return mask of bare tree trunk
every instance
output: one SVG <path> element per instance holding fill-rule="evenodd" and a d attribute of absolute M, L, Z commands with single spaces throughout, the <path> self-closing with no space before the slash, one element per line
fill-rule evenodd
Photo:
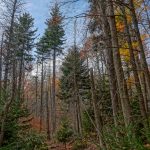
<path fill-rule="evenodd" d="M 133 46 L 132 45 L 132 41 L 130 35 L 129 27 L 128 26 L 126 14 L 124 6 L 122 8 L 123 15 L 125 16 L 123 16 L 125 28 L 127 36 L 127 40 L 129 48 L 130 58 L 130 62 L 132 66 L 133 74 L 134 74 L 135 84 L 138 96 L 140 109 L 142 117 L 144 118 L 142 119 L 147 119 L 147 115 L 145 106 L 144 101 L 144 99 L 141 86 L 140 83 L 140 81 L 137 70 L 136 62 L 134 54 Z"/>
<path fill-rule="evenodd" d="M 15 53 L 14 55 L 13 58 L 14 56 L 13 60 L 12 73 L 12 100 L 13 102 L 16 98 L 16 95 L 17 83 L 16 73 L 17 69 L 16 70 L 17 65 L 17 62 L 15 58 Z"/>
<path fill-rule="evenodd" d="M 142 77 L 140 78 L 142 78 L 143 92 L 144 100 L 146 112 L 148 113 L 148 101 L 147 97 L 148 97 L 147 89 L 146 85 L 147 87 L 146 82 L 145 75 L 146 74 L 142 73 Z"/>
<path fill-rule="evenodd" d="M 5 68 L 4 83 L 4 93 L 6 97 L 7 86 L 8 78 L 8 74 L 10 62 L 10 58 L 11 52 L 10 47 L 11 49 L 11 44 L 13 36 L 13 31 L 14 25 L 15 15 L 18 8 L 17 7 L 18 0 L 14 0 L 13 4 L 13 8 L 11 16 L 11 21 L 8 35 L 9 37 L 8 38 L 7 51 L 7 55 L 5 59 L 6 62 L 4 63 L 6 63 Z"/>
<path fill-rule="evenodd" d="M 82 134 L 82 126 L 81 111 L 81 107 L 79 94 L 77 82 L 76 75 L 75 71 L 74 73 L 74 82 L 75 96 L 76 108 L 77 122 L 77 126 L 78 132 L 81 136 Z"/>
<path fill-rule="evenodd" d="M 36 88 L 36 116 L 38 116 L 38 60 L 37 62 L 37 66 L 36 79 L 35 78 L 36 82 L 35 80 L 36 84 L 35 82 L 36 86 L 35 84 Z"/>
<path fill-rule="evenodd" d="M 145 8 L 144 10 L 145 10 L 146 15 L 149 27 L 150 30 L 150 19 L 148 10 L 146 4 L 145 0 L 143 0 L 143 4 Z"/>
<path fill-rule="evenodd" d="M 97 97 L 95 91 L 96 91 L 95 86 L 93 73 L 93 69 L 90 70 L 91 82 L 91 88 L 92 98 L 94 110 L 95 121 L 96 123 L 96 128 L 99 139 L 99 143 L 101 148 L 104 149 L 106 148 L 105 145 L 103 137 L 103 125 L 101 115 L 99 115 L 99 112 L 97 106 Z"/>
<path fill-rule="evenodd" d="M 52 108 L 51 113 L 52 111 L 52 117 L 51 115 L 52 119 L 51 117 L 52 123 L 52 132 L 54 135 L 56 128 L 56 50 L 54 50 L 53 55 L 53 71 L 52 86 Z"/>
<path fill-rule="evenodd" d="M 70 113 L 71 113 L 73 117 L 72 116 L 73 124 L 73 128 L 75 133 L 79 133 L 78 125 L 77 120 L 77 114 L 76 101 L 75 103 L 76 100 L 74 98 L 74 96 L 72 100 L 71 98 L 70 106 L 69 110 L 70 108 Z"/>
<path fill-rule="evenodd" d="M 25 67 L 23 67 L 23 70 L 22 81 L 23 84 L 24 86 L 26 82 L 25 77 Z M 24 103 L 25 99 L 25 94 L 24 87 L 23 85 L 22 93 L 22 100 Z"/>
<path fill-rule="evenodd" d="M 3 65 L 2 62 L 3 64 L 2 58 L 3 54 L 3 50 L 4 38 L 4 32 L 2 35 L 1 45 L 0 50 L 0 101 L 2 98 L 2 71 Z"/>
<path fill-rule="evenodd" d="M 135 58 L 137 67 L 139 71 L 139 76 L 140 82 L 142 86 L 142 88 L 144 100 L 146 111 L 148 114 L 148 98 L 150 95 L 149 91 L 147 90 L 148 88 L 146 82 L 145 74 L 142 70 L 142 68 L 139 58 L 139 56 L 135 54 Z"/>
<path fill-rule="evenodd" d="M 132 17 L 133 23 L 135 30 L 135 32 L 139 46 L 140 50 L 140 54 L 141 58 L 142 68 L 145 74 L 146 82 L 148 86 L 147 90 L 150 91 L 150 73 L 148 68 L 148 64 L 147 63 L 145 54 L 143 45 L 139 29 L 138 25 L 138 21 L 137 19 L 134 5 L 133 0 L 129 0 L 130 9 L 130 13 Z"/>
<path fill-rule="evenodd" d="M 93 1 L 97 7 L 97 8 L 99 12 L 101 16 L 102 14 L 102 17 L 100 17 L 102 25 L 102 28 L 104 36 L 104 41 L 106 49 L 105 51 L 106 65 L 108 73 L 109 79 L 110 91 L 112 103 L 113 112 L 114 120 L 115 125 L 117 126 L 117 119 L 119 108 L 118 110 L 119 100 L 118 91 L 116 81 L 117 80 L 114 64 L 112 48 L 111 41 L 110 30 L 108 21 L 106 17 L 104 3 L 103 5 L 104 1 L 102 0 L 99 1 L 95 0 Z"/>
<path fill-rule="evenodd" d="M 119 51 L 119 47 L 117 33 L 115 17 L 114 12 L 113 4 L 112 0 L 108 0 L 109 16 L 110 14 L 109 21 L 111 37 L 113 52 L 114 61 L 116 74 L 117 78 L 118 85 L 120 96 L 122 108 L 124 119 L 125 125 L 128 126 L 131 122 L 131 110 L 129 100 L 127 86 L 126 81 L 125 79 L 123 70 L 121 60 Z M 104 8 L 102 4 L 105 2 L 102 3 L 101 1 L 101 9 L 105 9 Z M 104 12 L 103 15 L 106 15 Z M 105 10 L 102 11 L 105 12 Z"/>
<path fill-rule="evenodd" d="M 41 95 L 40 108 L 40 131 L 42 131 L 42 126 L 43 112 L 43 95 L 44 81 L 44 63 L 43 58 L 42 56 L 42 60 L 41 64 L 42 62 L 41 75 Z"/>
<path fill-rule="evenodd" d="M 23 65 L 24 61 L 23 60 L 23 56 L 20 61 L 19 75 L 18 88 L 18 99 L 21 100 L 21 96 L 22 98 L 21 94 L 22 96 L 22 81 L 23 69 Z"/>
<path fill-rule="evenodd" d="M 50 140 L 50 122 L 49 117 L 50 119 L 49 110 L 49 102 L 48 95 L 48 91 L 46 91 L 46 110 L 47 114 L 46 119 L 47 117 L 46 121 L 47 127 L 47 139 Z"/>
<path fill-rule="evenodd" d="M 130 84 L 132 84 L 130 80 L 129 83 L 128 89 L 129 93 L 129 98 L 132 99 L 132 85 Z M 130 75 L 131 70 L 130 72 L 129 62 L 126 63 L 127 71 L 127 77 L 129 80 L 131 76 Z"/>
<path fill-rule="evenodd" d="M 52 125 L 53 123 L 53 111 L 52 100 L 53 102 L 52 95 L 52 82 L 51 78 L 52 80 L 51 71 L 51 61 L 50 59 L 49 70 L 49 91 L 48 89 L 49 93 L 50 107 L 50 129 L 51 133 L 50 133 L 52 138 L 53 135 L 52 130 L 54 129 L 52 127 L 54 126 Z"/>

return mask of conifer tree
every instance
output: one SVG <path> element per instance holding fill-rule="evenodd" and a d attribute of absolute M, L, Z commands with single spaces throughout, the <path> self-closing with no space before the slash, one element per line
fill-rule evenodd
<path fill-rule="evenodd" d="M 67 104 L 67 110 L 66 110 L 67 112 L 70 106 L 71 110 L 74 108 L 75 110 L 75 114 L 73 115 L 76 115 L 75 124 L 78 125 L 74 128 L 76 129 L 78 133 L 81 133 L 81 100 L 85 102 L 87 102 L 88 101 L 90 97 L 89 93 L 90 85 L 88 69 L 85 61 L 80 57 L 80 52 L 74 47 L 70 49 L 69 52 L 64 61 L 61 68 L 62 74 L 62 76 L 60 80 L 60 89 L 59 96 L 62 101 L 66 104 Z M 71 106 L 72 105 L 74 106 Z"/>
<path fill-rule="evenodd" d="M 41 64 L 41 87 L 40 85 L 41 90 L 40 105 L 40 132 L 42 129 L 42 125 L 43 111 L 43 100 L 44 86 L 44 63 L 46 59 L 47 54 L 47 50 L 45 46 L 46 45 L 45 42 L 45 38 L 44 36 L 42 37 L 41 38 L 37 44 L 37 51 L 36 51 L 39 63 Z"/>
<path fill-rule="evenodd" d="M 23 76 L 26 66 L 27 65 L 33 60 L 32 51 L 35 45 L 34 40 L 36 39 L 35 35 L 37 30 L 35 29 L 34 28 L 34 20 L 30 14 L 29 13 L 25 13 L 21 15 L 18 20 L 18 23 L 16 23 L 15 28 L 15 39 L 17 43 L 17 47 L 16 58 L 19 62 L 19 73 L 18 90 L 18 99 L 20 99 L 22 90 L 22 86 Z"/>
<path fill-rule="evenodd" d="M 55 104 L 56 90 L 55 84 L 56 76 L 56 60 L 58 55 L 62 54 L 62 50 L 63 50 L 62 46 L 64 43 L 64 36 L 63 21 L 63 17 L 61 13 L 60 14 L 60 9 L 57 3 L 56 3 L 54 7 L 52 9 L 50 14 L 51 16 L 51 18 L 47 20 L 46 24 L 47 26 L 47 28 L 45 32 L 45 37 L 47 46 L 48 54 L 50 54 L 52 55 L 53 65 L 53 70 L 52 87 L 52 93 L 51 108 L 52 108 L 51 112 L 52 118 L 51 116 L 52 126 L 52 131 L 55 132 L 56 126 L 56 108 Z"/>

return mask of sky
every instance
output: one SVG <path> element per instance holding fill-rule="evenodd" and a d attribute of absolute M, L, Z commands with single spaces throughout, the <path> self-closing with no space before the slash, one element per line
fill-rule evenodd
<path fill-rule="evenodd" d="M 67 4 L 62 6 L 61 9 L 61 11 L 65 17 L 65 18 L 69 18 L 64 20 L 64 27 L 66 35 L 65 37 L 66 41 L 66 42 L 65 46 L 68 47 L 72 45 L 73 45 L 74 39 L 74 21 L 75 19 L 69 17 L 77 16 L 75 15 L 81 14 L 86 12 L 88 8 L 88 5 L 87 0 L 79 0 L 79 2 L 73 3 L 67 3 Z M 35 20 L 35 27 L 39 28 L 38 29 L 38 35 L 42 36 L 43 33 L 45 28 L 46 28 L 45 22 L 47 18 L 49 18 L 50 14 L 49 16 L 50 9 L 54 4 L 56 0 L 33 0 L 28 0 L 26 6 L 27 11 L 29 11 Z M 80 31 L 85 27 L 84 24 L 85 19 L 82 18 L 80 19 L 81 18 L 77 19 L 77 26 L 76 31 L 77 29 L 77 43 L 79 46 L 82 42 L 83 36 L 83 32 Z M 70 0 L 57 0 L 59 2 L 62 4 L 63 1 L 67 2 Z"/>
<path fill-rule="evenodd" d="M 65 17 L 66 19 L 64 20 L 65 38 L 66 41 L 64 45 L 65 52 L 67 52 L 67 49 L 73 45 L 74 43 L 74 25 L 75 19 L 71 17 L 84 13 L 86 13 L 88 9 L 88 5 L 87 0 L 79 0 L 79 2 L 73 3 L 69 3 L 61 7 L 61 11 Z M 49 12 L 50 14 L 50 8 L 54 5 L 55 1 L 56 0 L 27 0 L 27 3 L 25 7 L 25 10 L 29 11 L 34 19 L 35 19 L 35 27 L 38 28 L 37 35 L 42 36 L 46 27 L 45 23 L 46 19 L 50 17 Z M 76 39 L 77 43 L 78 46 L 82 46 L 84 37 L 84 29 L 87 29 L 84 27 L 88 27 L 85 24 L 85 18 L 78 18 L 77 21 L 76 33 L 77 33 Z M 62 58 L 58 58 L 57 63 L 58 67 L 61 63 L 62 61 Z M 35 75 L 36 71 L 35 66 L 31 74 Z M 71 0 L 58 0 L 62 2 L 67 1 L 67 2 Z"/>

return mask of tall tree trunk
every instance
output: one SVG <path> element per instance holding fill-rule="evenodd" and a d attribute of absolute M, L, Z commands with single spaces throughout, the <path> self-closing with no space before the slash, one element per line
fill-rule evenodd
<path fill-rule="evenodd" d="M 119 50 L 119 46 L 117 33 L 115 17 L 114 12 L 113 4 L 112 0 L 108 0 L 109 17 L 109 21 L 111 37 L 113 53 L 115 68 L 117 79 L 118 85 L 120 96 L 122 108 L 124 119 L 125 125 L 128 126 L 131 122 L 131 110 L 129 100 L 127 86 L 126 81 L 125 79 L 123 70 L 120 55 Z M 101 9 L 103 9 L 103 15 L 106 16 L 106 15 L 103 5 L 104 7 L 104 2 L 100 1 L 102 2 L 98 5 L 101 5 Z"/>
<path fill-rule="evenodd" d="M 50 140 L 50 124 L 49 117 L 50 119 L 49 110 L 49 104 L 48 91 L 46 91 L 46 110 L 47 114 L 46 119 L 47 117 L 46 121 L 47 127 L 47 139 Z M 48 90 L 48 87 L 47 88 Z"/>
<path fill-rule="evenodd" d="M 22 96 L 22 81 L 23 69 L 23 65 L 24 61 L 23 60 L 23 56 L 20 61 L 19 74 L 18 88 L 18 99 L 21 100 L 21 96 L 22 98 L 21 94 Z"/>
<path fill-rule="evenodd" d="M 148 98 L 150 95 L 149 91 L 148 90 L 147 91 L 148 87 L 146 83 L 145 73 L 142 71 L 142 67 L 139 59 L 139 54 L 138 56 L 136 52 L 135 56 L 136 64 L 139 72 L 139 76 L 140 82 L 142 86 L 144 101 L 147 114 L 148 112 Z"/>
<path fill-rule="evenodd" d="M 146 4 L 145 0 L 143 0 L 144 10 L 146 14 L 147 20 L 148 23 L 147 23 L 149 27 L 150 30 L 150 19 L 148 10 L 147 6 L 148 7 Z"/>
<path fill-rule="evenodd" d="M 17 65 L 17 62 L 15 58 L 15 55 L 17 54 L 14 54 L 13 58 L 14 56 L 13 60 L 12 71 L 12 100 L 13 102 L 16 98 L 17 82 L 17 76 L 16 78 L 17 74 L 17 68 L 16 70 Z"/>
<path fill-rule="evenodd" d="M 133 23 L 135 30 L 135 32 L 139 46 L 140 49 L 140 53 L 141 59 L 140 59 L 142 64 L 142 68 L 145 74 L 146 81 L 148 86 L 147 91 L 148 89 L 148 93 L 150 93 L 150 73 L 148 68 L 148 64 L 147 63 L 144 49 L 140 33 L 138 25 L 138 21 L 137 19 L 134 5 L 133 0 L 129 0 L 130 12 L 130 13 L 132 17 Z"/>
<path fill-rule="evenodd" d="M 79 133 L 79 130 L 77 120 L 78 122 L 77 117 L 77 109 L 76 100 L 73 96 L 73 99 L 71 99 L 70 106 L 69 105 L 70 113 L 71 113 L 73 117 L 72 116 L 73 124 L 73 128 L 75 133 Z"/>
<path fill-rule="evenodd" d="M 36 85 L 36 116 L 38 116 L 38 60 L 37 63 L 37 69 L 35 83 L 36 81 L 35 85 L 36 83 L 35 87 Z"/>
<path fill-rule="evenodd" d="M 3 63 L 2 58 L 3 54 L 3 50 L 4 38 L 4 32 L 2 35 L 1 45 L 0 50 L 0 101 L 2 98 L 2 73 Z"/>
<path fill-rule="evenodd" d="M 134 52 L 132 44 L 132 40 L 131 40 L 129 28 L 128 24 L 125 10 L 124 6 L 122 7 L 120 8 L 122 8 L 124 23 L 127 36 L 126 38 L 128 43 L 130 56 L 130 62 L 132 66 L 133 74 L 134 74 L 135 84 L 138 96 L 140 109 L 142 117 L 144 118 L 142 119 L 147 119 L 146 108 L 145 109 L 144 99 L 141 86 L 140 81 L 137 70 L 136 61 L 135 59 Z"/>
<path fill-rule="evenodd" d="M 76 108 L 77 122 L 77 126 L 78 132 L 81 136 L 82 134 L 82 126 L 81 111 L 81 107 L 79 94 L 77 82 L 76 76 L 76 72 L 74 72 L 74 82 L 75 96 Z"/>
<path fill-rule="evenodd" d="M 110 89 L 110 91 L 112 103 L 113 112 L 114 120 L 115 125 L 117 126 L 117 119 L 119 108 L 118 110 L 119 98 L 118 94 L 117 90 L 118 92 L 116 81 L 117 80 L 114 64 L 112 48 L 111 41 L 110 30 L 107 18 L 106 17 L 105 10 L 104 10 L 105 8 L 103 3 L 105 2 L 100 0 L 100 1 L 95 0 L 93 1 L 97 7 L 97 11 L 98 10 L 100 15 L 102 15 L 102 17 L 100 17 L 101 22 L 102 24 L 102 28 L 104 36 L 104 41 L 106 49 L 105 50 L 106 66 L 108 73 Z"/>
<path fill-rule="evenodd" d="M 53 71 L 52 86 L 52 111 L 51 109 L 52 116 L 51 121 L 52 119 L 52 132 L 54 135 L 56 128 L 56 50 L 54 50 L 53 53 Z"/>
<path fill-rule="evenodd" d="M 41 75 L 41 95 L 40 108 L 40 131 L 42 131 L 42 127 L 43 123 L 42 125 L 43 117 L 43 95 L 44 81 L 44 66 L 43 55 L 42 58 L 42 62 Z"/>
<path fill-rule="evenodd" d="M 101 148 L 104 149 L 106 148 L 105 145 L 103 137 L 103 125 L 101 115 L 99 115 L 99 112 L 97 106 L 97 97 L 95 91 L 96 91 L 95 86 L 93 73 L 93 69 L 90 70 L 91 82 L 91 89 L 92 97 L 94 112 L 95 120 L 96 124 L 96 128 L 99 139 L 99 143 Z"/>
<path fill-rule="evenodd" d="M 49 87 L 49 90 L 48 88 L 49 93 L 50 107 L 50 122 L 51 134 L 51 138 L 53 135 L 52 131 L 53 127 L 52 129 L 53 125 L 53 112 L 52 99 L 53 101 L 52 96 L 52 81 L 51 68 L 51 61 L 50 59 L 49 70 L 49 85 L 48 83 Z"/>
<path fill-rule="evenodd" d="M 130 80 L 129 80 L 131 77 L 130 73 L 131 73 L 129 64 L 130 66 L 130 63 L 128 62 L 126 62 L 127 73 L 127 77 L 129 81 L 128 92 L 129 90 L 129 98 L 132 99 L 132 84 Z"/>
<path fill-rule="evenodd" d="M 144 100 L 146 112 L 148 113 L 148 100 L 147 87 L 146 82 L 145 75 L 146 74 L 142 73 L 142 77 L 140 78 L 142 78 L 143 92 Z"/>
<path fill-rule="evenodd" d="M 98 8 L 99 12 L 101 16 L 102 27 L 105 40 L 106 52 L 107 63 L 109 64 L 108 67 L 109 73 L 110 83 L 113 83 L 112 86 L 110 84 L 110 89 L 113 87 L 113 91 L 110 92 L 116 92 L 112 94 L 114 97 L 117 93 L 117 88 L 114 88 L 116 83 L 115 79 L 117 79 L 118 87 L 120 96 L 121 104 L 123 112 L 124 120 L 127 127 L 131 121 L 131 112 L 130 108 L 128 95 L 126 82 L 124 76 L 123 70 L 122 68 L 121 61 L 117 45 L 117 39 L 116 35 L 117 35 L 115 28 L 116 29 L 114 25 L 115 25 L 115 21 L 113 17 L 115 16 L 111 15 L 112 16 L 110 21 L 111 25 L 111 30 L 110 28 L 105 10 L 105 5 L 103 0 L 98 0 L 100 1 L 96 1 L 96 5 Z M 117 104 L 118 104 L 116 99 L 112 99 L 112 104 L 114 103 L 116 109 L 117 107 L 116 103 Z M 112 48 L 113 50 L 113 55 L 112 52 Z M 114 76 L 115 74 L 116 72 L 116 76 Z M 111 65 L 115 64 L 114 65 L 114 66 Z M 112 33 L 112 38 L 111 36 Z M 116 77 L 118 78 L 113 78 Z M 114 69 L 115 67 L 115 71 Z"/>
<path fill-rule="evenodd" d="M 7 89 L 8 83 L 7 84 L 8 80 L 8 73 L 10 64 L 10 60 L 11 50 L 10 51 L 11 47 L 11 44 L 13 36 L 13 30 L 14 26 L 15 14 L 17 10 L 17 6 L 18 0 L 14 0 L 12 13 L 11 15 L 11 19 L 10 23 L 11 21 L 8 35 L 9 37 L 8 38 L 7 51 L 7 55 L 5 59 L 6 62 L 4 63 L 6 64 L 5 67 L 4 82 L 4 96 L 6 96 Z"/>

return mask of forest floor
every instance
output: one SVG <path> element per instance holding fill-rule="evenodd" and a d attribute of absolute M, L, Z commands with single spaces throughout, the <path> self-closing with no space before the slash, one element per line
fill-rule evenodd
<path fill-rule="evenodd" d="M 61 143 L 59 143 L 55 141 L 48 141 L 47 143 L 49 150 L 72 150 L 73 148 L 73 146 L 74 142 L 72 141 L 66 144 L 66 148 L 65 149 L 65 145 Z M 32 128 L 38 131 L 39 131 L 40 127 L 40 122 L 38 118 L 35 118 L 31 116 L 26 120 L 30 120 L 30 125 L 31 123 Z M 83 150 L 97 150 L 96 146 L 93 144 L 92 143 L 88 144 L 89 146 Z M 42 129 L 45 133 L 46 131 L 45 127 L 42 127 Z"/>
<path fill-rule="evenodd" d="M 66 144 L 66 145 L 66 149 L 64 144 L 57 143 L 54 143 L 48 142 L 48 146 L 49 150 L 71 150 L 72 148 L 73 147 L 69 144 Z"/>
<path fill-rule="evenodd" d="M 69 142 L 66 146 L 66 149 L 64 144 L 52 143 L 49 142 L 48 144 L 49 146 L 48 145 L 49 150 L 72 150 L 72 144 L 69 144 Z M 91 144 L 91 146 L 84 149 L 85 150 L 97 150 L 95 146 L 94 145 L 92 146 Z"/>

